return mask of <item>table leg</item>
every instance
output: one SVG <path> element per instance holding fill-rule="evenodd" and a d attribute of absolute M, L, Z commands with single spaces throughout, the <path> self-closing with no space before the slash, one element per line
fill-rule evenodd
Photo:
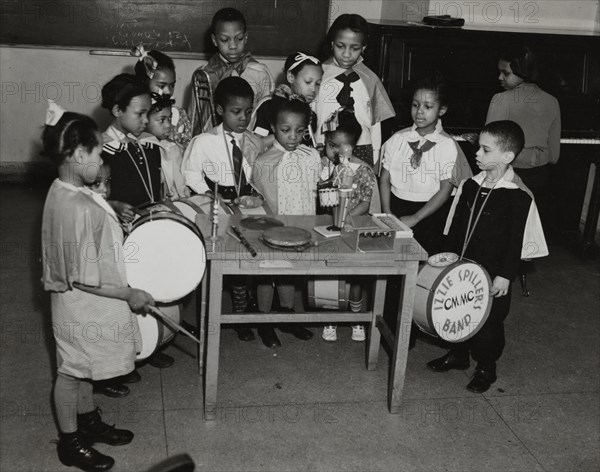
<path fill-rule="evenodd" d="M 413 312 L 414 299 L 415 293 L 418 269 L 418 261 L 407 262 L 407 272 L 403 279 L 401 294 L 401 303 L 398 314 L 395 337 L 395 344 L 393 348 L 391 371 L 388 389 L 388 406 L 390 413 L 399 413 L 401 406 L 403 387 L 404 383 L 408 353 Z"/>
<path fill-rule="evenodd" d="M 201 284 L 200 290 L 196 292 L 197 303 L 200 309 L 196 311 L 198 316 L 197 323 L 200 343 L 198 349 L 198 363 L 200 375 L 203 375 L 204 361 L 205 357 L 206 331 L 206 320 L 208 299 L 209 273 L 210 262 Z"/>
<path fill-rule="evenodd" d="M 377 366 L 381 335 L 376 325 L 376 319 L 378 315 L 383 317 L 387 279 L 388 278 L 378 276 L 375 281 L 373 292 L 373 305 L 372 318 L 370 327 L 367 353 L 366 366 L 368 370 L 375 370 Z"/>
<path fill-rule="evenodd" d="M 210 267 L 208 316 L 205 371 L 204 376 L 204 406 L 205 420 L 212 420 L 216 419 L 217 411 L 217 394 L 220 340 L 221 328 L 220 318 L 221 316 L 221 302 L 223 278 L 221 263 L 211 263 Z"/>

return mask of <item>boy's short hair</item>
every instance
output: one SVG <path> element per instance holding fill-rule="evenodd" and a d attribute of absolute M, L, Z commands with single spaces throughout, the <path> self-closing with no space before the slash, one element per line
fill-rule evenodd
<path fill-rule="evenodd" d="M 506 47 L 500 55 L 499 59 L 510 63 L 510 67 L 513 73 L 528 83 L 535 83 L 539 80 L 539 76 L 537 64 L 534 53 L 529 47 L 520 45 L 511 45 L 513 46 Z"/>
<path fill-rule="evenodd" d="M 516 158 L 523 149 L 525 142 L 525 138 L 523 130 L 518 124 L 513 121 L 507 120 L 488 122 L 481 131 L 481 133 L 486 133 L 494 137 L 499 148 L 504 152 L 513 152 Z"/>
<path fill-rule="evenodd" d="M 285 113 L 293 113 L 298 114 L 303 116 L 305 120 L 305 124 L 308 126 L 310 119 L 311 112 L 310 107 L 306 102 L 301 100 L 295 99 L 289 100 L 282 100 L 277 104 L 273 114 L 271 116 L 271 125 L 275 126 L 276 123 L 280 114 Z"/>
<path fill-rule="evenodd" d="M 228 7 L 218 10 L 212 18 L 211 29 L 211 33 L 214 34 L 219 23 L 230 22 L 239 22 L 243 27 L 245 33 L 247 28 L 245 17 L 238 9 Z"/>
<path fill-rule="evenodd" d="M 215 89 L 214 98 L 215 105 L 219 105 L 225 107 L 231 98 L 235 97 L 244 98 L 249 98 L 252 103 L 254 100 L 254 93 L 249 83 L 241 77 L 227 77 L 220 81 Z"/>

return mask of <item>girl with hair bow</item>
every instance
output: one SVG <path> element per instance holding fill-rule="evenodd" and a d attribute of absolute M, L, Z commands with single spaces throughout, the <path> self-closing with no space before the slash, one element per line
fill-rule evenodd
<path fill-rule="evenodd" d="M 299 100 L 311 105 L 318 93 L 323 73 L 321 62 L 316 58 L 300 52 L 296 52 L 287 57 L 284 67 L 284 71 L 288 84 L 282 84 L 277 87 L 271 97 L 266 98 L 260 102 L 254 111 L 250 122 L 249 129 L 264 137 L 268 136 L 273 134 L 273 121 L 279 107 L 283 101 Z M 315 148 L 316 144 L 314 137 L 316 131 L 317 119 L 315 112 L 311 111 L 310 121 L 302 140 L 302 144 Z"/>

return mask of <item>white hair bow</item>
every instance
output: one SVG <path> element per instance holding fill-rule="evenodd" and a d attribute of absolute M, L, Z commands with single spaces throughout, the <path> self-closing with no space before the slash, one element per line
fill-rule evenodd
<path fill-rule="evenodd" d="M 316 65 L 320 65 L 320 61 L 316 58 L 312 56 L 307 55 L 301 52 L 300 52 L 294 58 L 295 62 L 289 67 L 288 72 L 292 71 L 294 69 L 300 64 L 306 60 L 310 60 L 312 62 Z"/>
<path fill-rule="evenodd" d="M 142 62 L 145 68 L 147 76 L 152 79 L 157 68 L 158 64 L 156 60 L 151 56 L 148 53 L 144 48 L 142 42 L 135 47 L 131 51 L 131 55 L 138 57 L 138 61 Z"/>
<path fill-rule="evenodd" d="M 66 110 L 61 107 L 52 100 L 48 99 L 48 108 L 46 112 L 46 117 L 45 124 L 48 126 L 55 126 L 61 118 L 66 111 Z"/>

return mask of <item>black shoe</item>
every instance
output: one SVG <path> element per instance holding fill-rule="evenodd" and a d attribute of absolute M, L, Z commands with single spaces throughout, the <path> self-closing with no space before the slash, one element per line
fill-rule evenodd
<path fill-rule="evenodd" d="M 488 390 L 493 383 L 497 380 L 496 372 L 486 370 L 476 369 L 472 378 L 466 388 L 470 391 L 476 393 L 482 393 Z"/>
<path fill-rule="evenodd" d="M 291 334 L 297 338 L 301 340 L 310 340 L 313 336 L 313 332 L 301 326 L 292 324 L 290 325 L 286 325 L 279 328 L 282 332 Z"/>
<path fill-rule="evenodd" d="M 460 357 L 456 355 L 451 351 L 442 357 L 431 361 L 427 363 L 427 367 L 431 370 L 435 372 L 446 372 L 452 369 L 463 370 L 468 369 L 470 364 L 468 357 Z"/>
<path fill-rule="evenodd" d="M 234 330 L 241 341 L 251 341 L 255 339 L 255 337 L 254 333 L 251 328 L 245 327 L 235 327 Z"/>
<path fill-rule="evenodd" d="M 127 430 L 114 428 L 114 425 L 109 425 L 101 421 L 101 411 L 99 407 L 94 410 L 87 413 L 77 415 L 78 425 L 78 431 L 81 438 L 91 445 L 99 442 L 115 446 L 129 444 L 132 440 L 134 436 L 133 432 Z"/>
<path fill-rule="evenodd" d="M 258 334 L 261 338 L 264 345 L 269 348 L 273 348 L 280 347 L 281 343 L 275 332 L 274 328 L 270 327 L 267 327 L 258 329 Z"/>
<path fill-rule="evenodd" d="M 118 383 L 126 384 L 129 383 L 136 383 L 141 381 L 141 376 L 137 370 L 138 369 L 134 369 L 133 371 L 128 374 L 121 376 L 115 378 L 114 380 Z"/>
<path fill-rule="evenodd" d="M 113 380 L 107 381 L 97 381 L 93 382 L 93 392 L 97 394 L 102 394 L 108 397 L 115 398 L 121 398 L 126 396 L 130 393 L 130 389 L 127 386 L 117 383 Z"/>
<path fill-rule="evenodd" d="M 162 369 L 163 368 L 167 368 L 173 365 L 175 361 L 173 357 L 170 356 L 159 351 L 157 351 L 149 357 L 148 362 L 153 367 Z"/>
<path fill-rule="evenodd" d="M 88 445 L 80 437 L 78 432 L 73 433 L 60 433 L 60 437 L 57 448 L 59 460 L 66 466 L 73 466 L 89 472 L 105 471 L 110 469 L 114 464 L 114 459 L 101 453 L 92 447 Z"/>

